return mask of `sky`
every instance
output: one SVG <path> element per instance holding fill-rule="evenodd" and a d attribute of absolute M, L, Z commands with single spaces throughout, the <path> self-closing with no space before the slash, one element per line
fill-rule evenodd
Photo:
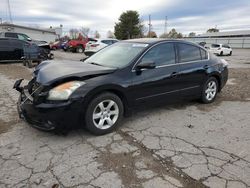
<path fill-rule="evenodd" d="M 127 10 L 138 10 L 141 19 L 145 21 L 144 22 L 146 29 L 148 28 L 148 15 L 151 14 L 152 26 L 152 30 L 156 32 L 158 35 L 164 33 L 165 18 L 167 15 L 167 31 L 174 28 L 179 32 L 186 34 L 193 32 L 200 34 L 206 32 L 207 28 L 216 27 L 221 31 L 244 30 L 250 29 L 250 0 L 87 0 L 29 0 L 9 0 L 13 22 L 15 24 L 40 27 L 42 28 L 57 27 L 61 24 L 63 25 L 63 31 L 67 31 L 71 28 L 89 27 L 93 34 L 96 29 L 103 37 L 105 37 L 108 30 L 114 31 L 114 26 L 118 19 L 121 13 Z M 7 0 L 0 0 L 0 20 L 5 21 L 9 21 L 7 4 Z"/>

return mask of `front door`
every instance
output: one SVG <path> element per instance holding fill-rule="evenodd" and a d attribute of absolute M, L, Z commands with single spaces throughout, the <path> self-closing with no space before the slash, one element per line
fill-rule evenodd
<path fill-rule="evenodd" d="M 171 96 L 178 95 L 178 92 L 181 86 L 178 76 L 179 70 L 179 65 L 176 64 L 176 52 L 174 43 L 170 42 L 165 42 L 156 45 L 146 52 L 142 57 L 137 64 L 148 62 L 155 62 L 156 67 L 152 69 L 144 69 L 140 71 L 136 71 L 136 65 L 133 70 L 133 85 L 132 94 L 136 104 L 142 104 L 146 101 L 152 100 L 160 102 L 160 100 L 171 100 Z"/>

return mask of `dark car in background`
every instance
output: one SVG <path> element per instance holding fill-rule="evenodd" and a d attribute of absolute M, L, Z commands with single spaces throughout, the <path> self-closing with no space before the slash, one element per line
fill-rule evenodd
<path fill-rule="evenodd" d="M 10 62 L 17 61 L 24 62 L 24 64 L 31 61 L 40 61 L 40 51 L 39 47 L 35 44 L 25 41 L 13 38 L 0 38 L 0 62 Z"/>
<path fill-rule="evenodd" d="M 3 32 L 1 33 L 0 34 L 0 38 L 13 38 L 21 40 L 37 45 L 40 49 L 39 48 L 40 58 L 42 60 L 53 59 L 54 57 L 54 56 L 50 51 L 50 45 L 45 41 L 34 40 L 32 39 L 27 35 L 22 33 L 10 32 Z"/>
<path fill-rule="evenodd" d="M 118 42 L 101 50 L 90 57 L 83 62 L 66 62 L 46 61 L 36 67 L 33 79 L 24 87 L 20 86 L 23 79 L 17 80 L 14 86 L 20 93 L 20 97 L 18 103 L 18 109 L 19 115 L 32 125 L 37 128 L 44 130 L 66 129 L 78 125 L 85 125 L 88 130 L 94 134 L 99 135 L 107 133 L 113 130 L 121 121 L 124 114 L 129 114 L 132 108 L 139 106 L 146 107 L 146 104 L 155 103 L 165 104 L 166 103 L 186 99 L 199 99 L 204 103 L 210 103 L 214 101 L 219 91 L 223 88 L 227 81 L 228 77 L 227 61 L 219 59 L 204 48 L 196 44 L 179 40 L 138 39 L 124 41 Z"/>

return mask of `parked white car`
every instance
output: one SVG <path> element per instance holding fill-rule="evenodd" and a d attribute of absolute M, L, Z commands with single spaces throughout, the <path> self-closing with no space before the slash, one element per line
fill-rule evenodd
<path fill-rule="evenodd" d="M 219 56 L 226 55 L 230 55 L 231 57 L 232 53 L 232 48 L 227 44 L 211 44 L 211 47 L 209 47 L 209 51 L 217 55 L 221 55 Z"/>
<path fill-rule="evenodd" d="M 96 41 L 94 41 L 94 40 L 87 43 L 86 45 L 85 52 L 84 51 L 85 55 L 89 56 L 93 55 L 93 54 L 107 46 L 111 45 L 119 41 L 116 39 L 96 39 Z"/>

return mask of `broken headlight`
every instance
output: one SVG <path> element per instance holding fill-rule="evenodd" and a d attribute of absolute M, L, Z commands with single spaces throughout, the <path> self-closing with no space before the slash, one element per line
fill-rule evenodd
<path fill-rule="evenodd" d="M 67 100 L 69 97 L 76 89 L 85 84 L 85 82 L 77 81 L 72 81 L 68 82 L 61 84 L 50 90 L 47 99 L 50 100 Z"/>

